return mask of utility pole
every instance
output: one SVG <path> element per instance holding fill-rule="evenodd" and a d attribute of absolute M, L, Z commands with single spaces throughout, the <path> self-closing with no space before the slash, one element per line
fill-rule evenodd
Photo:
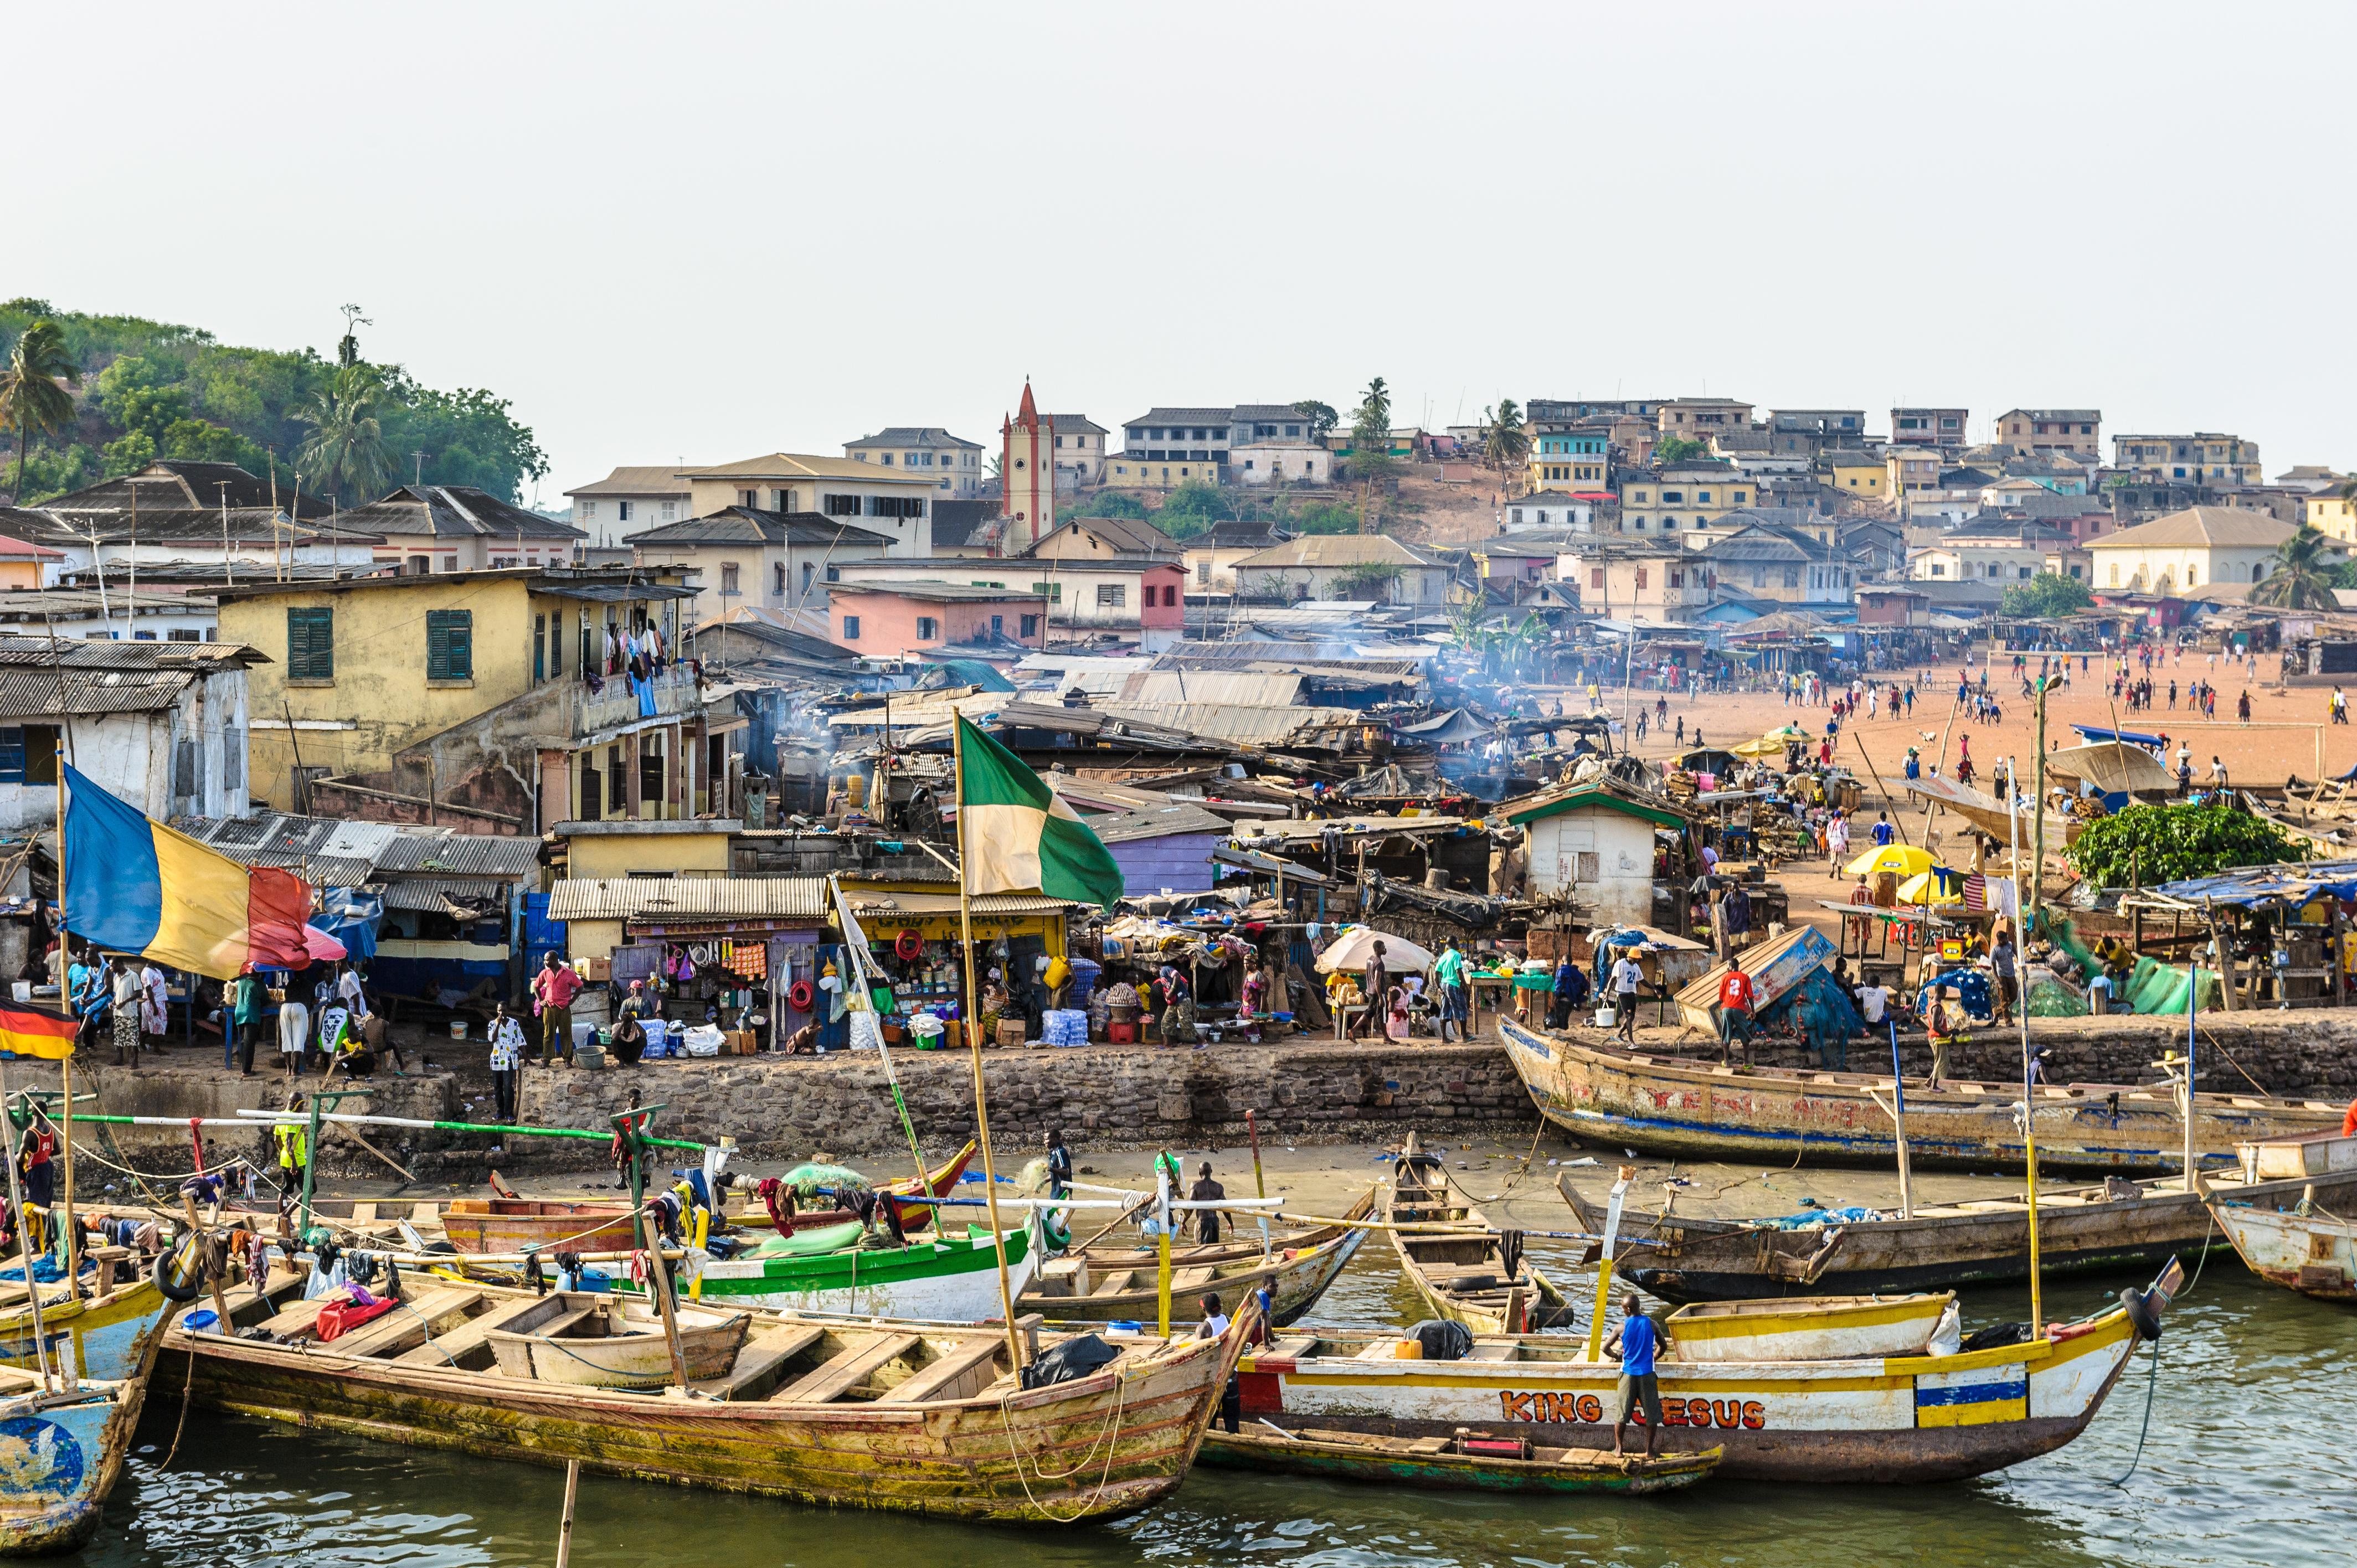
<path fill-rule="evenodd" d="M 414 485 L 422 489 L 422 464 L 426 453 L 422 450 L 414 450 L 411 455 L 414 460 Z"/>
<path fill-rule="evenodd" d="M 231 529 L 227 491 L 229 480 L 216 481 L 220 498 L 224 558 L 224 585 L 234 587 L 233 567 L 231 562 Z M 135 575 L 135 561 L 133 569 Z"/>

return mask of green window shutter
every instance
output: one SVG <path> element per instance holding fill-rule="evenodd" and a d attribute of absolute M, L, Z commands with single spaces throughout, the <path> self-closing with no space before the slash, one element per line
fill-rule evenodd
<path fill-rule="evenodd" d="M 426 613 L 428 680 L 471 680 L 471 611 L 436 610 Z"/>
<path fill-rule="evenodd" d="M 295 680 L 333 680 L 333 609 L 326 607 L 296 607 L 287 610 L 286 677 Z"/>

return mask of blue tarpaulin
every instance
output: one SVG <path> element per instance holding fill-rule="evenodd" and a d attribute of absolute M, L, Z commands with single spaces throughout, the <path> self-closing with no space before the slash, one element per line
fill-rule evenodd
<path fill-rule="evenodd" d="M 2357 898 L 2357 860 L 2269 865 L 2233 869 L 2208 876 L 2160 885 L 2152 891 L 2197 907 L 2205 904 L 2246 908 L 2280 902 L 2299 906 L 2324 896 L 2342 900 Z"/>
<path fill-rule="evenodd" d="M 2087 743 L 2118 741 L 2148 747 L 2164 745 L 2164 737 L 2158 735 L 2074 724 L 2071 727 L 2079 733 Z"/>
<path fill-rule="evenodd" d="M 353 960 L 371 960 L 377 952 L 377 935 L 383 911 L 382 897 L 355 888 L 326 888 L 321 892 L 321 908 L 309 919 L 309 924 L 337 939 Z"/>

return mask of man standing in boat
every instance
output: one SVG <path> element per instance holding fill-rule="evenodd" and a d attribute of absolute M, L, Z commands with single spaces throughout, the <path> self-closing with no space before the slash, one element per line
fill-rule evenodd
<path fill-rule="evenodd" d="M 1642 978 L 1642 971 L 1634 960 L 1632 949 L 1623 949 L 1609 971 L 1614 992 L 1616 1032 L 1620 1038 L 1633 1045 L 1638 995 Z"/>
<path fill-rule="evenodd" d="M 1749 1065 L 1749 1023 L 1756 1003 L 1756 993 L 1749 976 L 1738 968 L 1730 966 L 1719 987 L 1717 1019 L 1723 1065 L 1730 1063 L 1735 1045 L 1741 1041 L 1745 1061 Z"/>
<path fill-rule="evenodd" d="M 1621 1326 L 1604 1348 L 1606 1354 L 1620 1356 L 1622 1369 L 1618 1386 L 1618 1404 L 1614 1429 L 1616 1455 L 1625 1454 L 1625 1425 L 1641 1404 L 1643 1411 L 1646 1439 L 1645 1456 L 1653 1457 L 1663 1416 L 1655 1367 L 1656 1354 L 1661 1337 L 1657 1325 L 1642 1312 L 1640 1298 L 1633 1292 L 1625 1295 L 1621 1304 L 1624 1316 Z"/>

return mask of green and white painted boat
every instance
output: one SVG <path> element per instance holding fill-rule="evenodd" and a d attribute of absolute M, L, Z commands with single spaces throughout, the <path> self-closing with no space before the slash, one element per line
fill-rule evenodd
<path fill-rule="evenodd" d="M 715 1308 L 758 1307 L 945 1322 L 974 1322 L 1004 1316 L 992 1233 L 987 1227 L 968 1227 L 963 1235 L 922 1235 L 903 1246 L 859 1247 L 862 1227 L 855 1222 L 774 1236 L 728 1260 L 708 1262 L 689 1288 L 691 1297 Z M 1006 1230 L 1005 1239 L 1010 1288 L 1017 1298 L 1028 1288 L 1039 1263 L 1039 1251 L 1028 1225 Z"/>

